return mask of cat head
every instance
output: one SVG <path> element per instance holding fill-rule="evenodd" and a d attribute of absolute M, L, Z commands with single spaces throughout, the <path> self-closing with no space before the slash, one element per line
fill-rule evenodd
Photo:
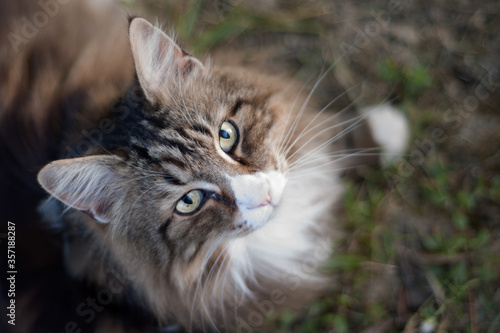
<path fill-rule="evenodd" d="M 83 157 L 55 161 L 44 167 L 38 175 L 39 183 L 53 196 L 78 212 L 73 212 L 79 223 L 102 224 L 98 229 L 114 235 L 110 240 L 120 245 L 120 251 L 134 253 L 144 259 L 149 258 L 162 267 L 173 260 L 191 262 L 203 249 L 217 241 L 243 237 L 265 225 L 278 210 L 286 184 L 286 161 L 283 144 L 288 102 L 277 92 L 283 89 L 279 83 L 235 69 L 221 69 L 206 67 L 198 60 L 186 53 L 161 31 L 142 19 L 136 18 L 130 22 L 130 42 L 135 65 L 137 86 L 144 98 L 139 107 L 125 104 L 132 110 L 127 118 L 115 123 L 115 130 L 105 136 L 110 137 L 86 152 Z"/>
<path fill-rule="evenodd" d="M 68 207 L 61 219 L 44 211 L 66 234 L 65 254 L 67 267 L 72 274 L 104 285 L 107 272 L 116 270 L 123 273 L 132 288 L 144 297 L 148 306 L 161 321 L 171 317 L 187 326 L 193 318 L 213 317 L 215 311 L 225 319 L 223 307 L 238 307 L 236 295 L 249 295 L 261 277 L 280 283 L 281 273 L 285 273 L 315 245 L 311 232 L 328 235 L 311 217 L 329 218 L 324 210 L 336 199 L 336 185 L 330 172 L 332 163 L 326 149 L 334 139 L 332 121 L 308 106 L 309 98 L 288 82 L 235 68 L 220 68 L 208 66 L 186 53 L 161 31 L 141 18 L 131 20 L 129 33 L 136 75 L 128 92 L 110 111 L 106 122 L 108 131 L 84 133 L 85 138 L 94 133 L 91 147 L 72 158 L 55 161 L 47 165 L 39 172 L 38 179 L 44 189 Z M 312 271 L 309 286 L 319 286 L 316 273 Z M 211 288 L 210 297 L 203 297 Z"/>

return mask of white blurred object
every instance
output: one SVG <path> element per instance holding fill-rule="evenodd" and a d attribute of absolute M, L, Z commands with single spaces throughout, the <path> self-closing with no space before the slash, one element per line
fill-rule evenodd
<path fill-rule="evenodd" d="M 433 318 L 428 318 L 421 323 L 420 327 L 420 331 L 423 333 L 432 333 L 436 331 L 437 325 L 436 320 Z"/>
<path fill-rule="evenodd" d="M 382 149 L 380 160 L 383 166 L 390 164 L 397 158 L 403 154 L 408 144 L 410 134 L 410 130 L 408 120 L 400 111 L 390 104 L 381 104 L 381 105 L 366 107 L 361 109 L 361 113 L 366 117 L 369 126 L 372 132 L 373 139 Z"/>

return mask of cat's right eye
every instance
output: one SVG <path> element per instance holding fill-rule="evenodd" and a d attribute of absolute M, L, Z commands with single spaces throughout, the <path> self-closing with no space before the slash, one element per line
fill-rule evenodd
<path fill-rule="evenodd" d="M 201 206 L 203 202 L 204 197 L 202 191 L 198 190 L 192 190 L 186 194 L 183 198 L 179 200 L 176 206 L 175 210 L 177 214 L 186 215 L 191 214 L 197 211 Z"/>
<path fill-rule="evenodd" d="M 237 128 L 235 124 L 231 121 L 224 121 L 221 126 L 219 136 L 219 140 L 220 146 L 223 151 L 227 153 L 231 152 L 236 146 L 238 142 L 239 133 Z"/>

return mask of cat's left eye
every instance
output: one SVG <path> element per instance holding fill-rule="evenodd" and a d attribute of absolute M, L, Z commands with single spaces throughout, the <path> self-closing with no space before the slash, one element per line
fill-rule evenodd
<path fill-rule="evenodd" d="M 225 152 L 228 153 L 233 150 L 236 146 L 238 142 L 238 136 L 239 136 L 237 128 L 235 124 L 230 121 L 224 121 L 221 126 L 219 136 L 219 141 L 221 149 Z"/>
<path fill-rule="evenodd" d="M 201 206 L 203 202 L 203 195 L 202 191 L 198 190 L 192 190 L 186 194 L 183 198 L 179 200 L 176 206 L 175 211 L 182 215 L 191 214 L 197 211 Z"/>

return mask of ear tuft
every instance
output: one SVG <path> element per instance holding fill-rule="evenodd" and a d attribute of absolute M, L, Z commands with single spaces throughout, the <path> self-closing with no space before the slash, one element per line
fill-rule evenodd
<path fill-rule="evenodd" d="M 125 190 L 123 186 L 123 177 L 118 174 L 117 170 L 123 161 L 115 156 L 92 156 L 79 158 L 62 160 L 55 161 L 45 166 L 38 174 L 38 180 L 40 184 L 45 190 L 58 199 L 69 206 L 85 212 L 96 220 L 103 223 L 109 222 L 112 214 L 113 205 L 123 196 Z"/>
<path fill-rule="evenodd" d="M 147 98 L 153 102 L 157 102 L 160 96 L 169 96 L 169 89 L 171 89 L 193 74 L 197 70 L 202 70 L 203 66 L 200 61 L 185 52 L 170 38 L 162 31 L 141 18 L 132 18 L 130 22 L 129 31 L 130 42 L 136 70 L 141 86 L 145 92 Z"/>

